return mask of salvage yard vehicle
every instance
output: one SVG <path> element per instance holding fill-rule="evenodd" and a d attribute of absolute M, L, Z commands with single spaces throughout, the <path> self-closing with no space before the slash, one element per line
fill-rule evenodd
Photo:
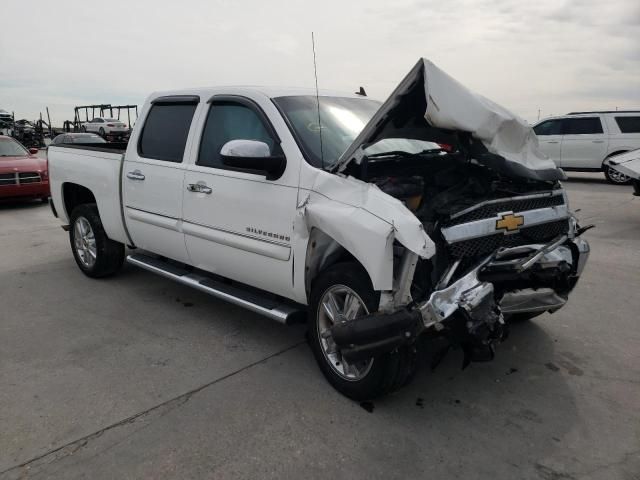
<path fill-rule="evenodd" d="M 49 193 L 49 182 L 47 161 L 36 156 L 38 149 L 32 148 L 28 150 L 16 140 L 10 137 L 0 135 L 0 199 L 40 199 L 44 202 L 48 201 Z"/>
<path fill-rule="evenodd" d="M 129 129 L 125 123 L 113 118 L 97 117 L 90 121 L 82 124 L 82 130 L 85 132 L 90 132 L 97 133 L 102 137 L 122 137 L 129 134 Z"/>
<path fill-rule="evenodd" d="M 126 150 L 76 145 L 51 146 L 52 207 L 69 233 L 71 250 L 79 268 L 89 277 L 102 277 L 116 273 L 125 259 L 125 246 L 137 249 L 126 256 L 127 262 L 284 323 L 308 317 L 310 347 L 323 374 L 338 391 L 354 399 L 368 399 L 391 392 L 410 381 L 416 368 L 417 339 L 425 334 L 443 335 L 465 351 L 465 362 L 493 359 L 494 346 L 506 336 L 506 317 L 530 317 L 562 308 L 582 271 L 590 251 L 560 183 L 564 173 L 538 150 L 536 136 L 526 123 L 503 108 L 471 92 L 427 60 L 421 58 L 384 104 L 359 96 L 287 88 L 225 87 L 154 93 L 147 99 Z"/>
<path fill-rule="evenodd" d="M 629 178 L 633 186 L 635 196 L 640 196 L 640 148 L 632 151 L 621 154 L 608 158 L 605 163 L 611 169 Z"/>
<path fill-rule="evenodd" d="M 555 161 L 558 166 L 567 171 L 602 171 L 609 182 L 615 184 L 627 184 L 632 181 L 629 177 L 609 168 L 606 160 L 611 157 L 640 147 L 640 111 L 596 111 L 592 112 L 576 112 L 563 116 L 544 119 L 533 127 L 539 138 L 540 148 L 546 155 Z"/>
<path fill-rule="evenodd" d="M 52 141 L 50 145 L 69 144 L 101 144 L 108 143 L 103 138 L 96 134 L 92 133 L 76 133 L 70 132 L 57 135 Z"/>

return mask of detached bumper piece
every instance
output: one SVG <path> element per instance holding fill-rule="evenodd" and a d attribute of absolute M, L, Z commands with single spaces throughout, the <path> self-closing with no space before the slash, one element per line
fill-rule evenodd
<path fill-rule="evenodd" d="M 392 351 L 399 347 L 413 342 L 424 329 L 421 314 L 415 310 L 402 310 L 391 314 L 376 314 L 363 316 L 350 321 L 345 321 L 335 324 L 331 329 L 331 335 L 336 345 L 340 350 L 344 359 L 350 362 L 360 361 Z"/>

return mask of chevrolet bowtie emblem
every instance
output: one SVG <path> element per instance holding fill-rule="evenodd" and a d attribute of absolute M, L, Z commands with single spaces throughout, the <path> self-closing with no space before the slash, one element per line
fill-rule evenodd
<path fill-rule="evenodd" d="M 513 232 L 518 230 L 520 226 L 524 225 L 524 217 L 520 215 L 515 215 L 512 213 L 504 213 L 496 222 L 496 230 L 503 230 L 507 232 Z"/>

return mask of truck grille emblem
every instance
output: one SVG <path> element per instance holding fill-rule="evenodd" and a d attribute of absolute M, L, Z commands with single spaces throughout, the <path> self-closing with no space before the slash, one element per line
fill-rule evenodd
<path fill-rule="evenodd" d="M 518 230 L 524 223 L 524 217 L 521 215 L 515 215 L 511 212 L 501 214 L 500 218 L 496 222 L 496 230 L 502 230 L 506 232 L 514 232 Z"/>

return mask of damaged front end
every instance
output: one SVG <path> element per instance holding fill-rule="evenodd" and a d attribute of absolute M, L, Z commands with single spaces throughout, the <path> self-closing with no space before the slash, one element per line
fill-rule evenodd
<path fill-rule="evenodd" d="M 565 178 L 563 172 L 540 152 L 534 131 L 523 120 L 492 101 L 473 93 L 424 58 L 416 64 L 333 167 L 334 178 L 319 175 L 315 187 L 322 197 L 308 204 L 309 219 L 329 234 L 336 217 L 344 217 L 343 228 L 334 228 L 336 236 L 353 224 L 379 225 L 367 237 L 360 235 L 341 244 L 368 270 L 374 289 L 380 291 L 380 305 L 377 313 L 335 323 L 324 335 L 331 338 L 346 361 L 369 359 L 413 343 L 424 332 L 443 335 L 465 351 L 465 363 L 493 359 L 494 345 L 506 337 L 508 320 L 556 311 L 563 306 L 576 284 L 589 254 L 589 244 L 579 237 L 588 228 L 580 228 L 571 211 L 560 181 Z M 379 237 L 381 255 L 359 255 L 366 245 L 372 245 Z M 329 199 L 338 199 L 330 214 L 320 215 Z M 394 281 L 384 280 L 392 264 Z M 338 208 L 346 209 L 345 215 L 337 215 Z M 355 213 L 365 210 L 370 218 Z M 389 235 L 381 234 L 391 225 Z"/>
<path fill-rule="evenodd" d="M 447 227 L 437 228 L 438 252 L 433 260 L 422 260 L 414 253 L 401 247 L 394 292 L 382 293 L 380 312 L 335 324 L 330 332 L 337 347 L 346 361 L 358 361 L 385 353 L 414 342 L 421 334 L 428 332 L 446 337 L 452 345 L 460 346 L 465 354 L 463 367 L 472 361 L 485 361 L 493 359 L 495 345 L 506 337 L 508 319 L 524 315 L 529 317 L 546 312 L 554 312 L 563 306 L 581 274 L 589 254 L 588 243 L 576 235 L 581 232 L 574 217 L 567 210 L 563 191 L 483 202 L 449 217 L 449 222 L 440 222 Z M 505 215 L 524 218 L 531 222 L 516 232 L 496 231 L 496 227 Z M 514 203 L 535 208 L 513 212 L 506 209 Z M 446 263 L 445 268 L 437 268 L 436 258 Z M 408 294 L 400 292 L 403 286 L 410 285 Z M 400 298 L 408 299 L 403 305 L 397 305 Z"/>

